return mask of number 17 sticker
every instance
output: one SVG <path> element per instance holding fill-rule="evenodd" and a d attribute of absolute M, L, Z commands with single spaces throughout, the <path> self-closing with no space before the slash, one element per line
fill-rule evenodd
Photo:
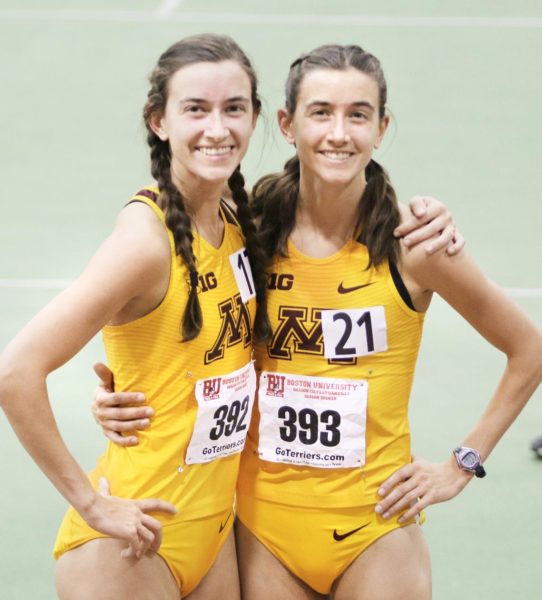
<path fill-rule="evenodd" d="M 324 354 L 326 358 L 331 359 L 350 358 L 387 351 L 387 330 L 384 306 L 374 306 L 376 307 L 342 310 L 322 310 L 321 317 L 324 345 Z"/>
<path fill-rule="evenodd" d="M 244 247 L 241 250 L 229 256 L 230 261 L 243 304 L 255 296 L 255 288 L 247 251 Z"/>

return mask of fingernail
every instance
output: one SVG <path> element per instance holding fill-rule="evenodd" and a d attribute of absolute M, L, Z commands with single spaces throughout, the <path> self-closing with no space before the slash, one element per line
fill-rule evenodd
<path fill-rule="evenodd" d="M 144 414 L 148 416 L 152 416 L 154 412 L 152 408 L 148 408 L 146 409 Z"/>
<path fill-rule="evenodd" d="M 138 393 L 136 397 L 138 401 L 139 400 L 143 400 L 145 399 L 145 395 L 141 393 Z"/>
<path fill-rule="evenodd" d="M 408 238 L 405 238 L 403 241 L 406 246 L 410 246 L 411 242 L 412 241 Z"/>
<path fill-rule="evenodd" d="M 379 514 L 382 512 L 382 508 L 381 505 L 377 504 L 375 507 L 375 512 Z"/>
<path fill-rule="evenodd" d="M 129 440 L 131 444 L 137 444 L 137 438 L 133 437 L 131 438 L 129 439 L 131 440 Z"/>
<path fill-rule="evenodd" d="M 427 252 L 429 253 L 433 251 L 433 247 L 434 246 L 430 245 L 428 246 L 427 247 Z"/>
<path fill-rule="evenodd" d="M 378 495 L 383 496 L 384 496 L 386 492 L 385 488 L 381 487 L 378 491 Z"/>
<path fill-rule="evenodd" d="M 140 421 L 140 425 L 143 427 L 147 427 L 150 423 L 149 419 L 143 419 Z"/>
<path fill-rule="evenodd" d="M 401 523 L 405 522 L 406 519 L 405 518 L 401 516 L 401 517 L 398 518 L 398 522 Z"/>
<path fill-rule="evenodd" d="M 382 516 L 384 519 L 388 519 L 390 515 L 391 514 L 387 512 L 382 515 Z"/>

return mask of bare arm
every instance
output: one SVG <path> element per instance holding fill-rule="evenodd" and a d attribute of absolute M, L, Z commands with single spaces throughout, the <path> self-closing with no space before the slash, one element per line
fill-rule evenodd
<path fill-rule="evenodd" d="M 489 281 L 485 277 L 467 254 L 463 253 L 451 259 L 437 255 L 431 257 L 425 256 L 419 250 L 407 255 L 403 265 L 406 279 L 411 278 L 410 288 L 414 289 L 413 300 L 425 302 L 427 292 L 436 291 L 484 336 L 493 345 L 507 356 L 507 364 L 501 378 L 481 417 L 464 439 L 462 444 L 476 449 L 485 461 L 499 440 L 515 419 L 542 380 L 542 334 L 526 315 L 499 288 Z M 376 510 L 387 517 L 407 509 L 416 499 L 420 499 L 415 508 L 409 508 L 402 517 L 402 521 L 409 519 L 428 505 L 452 498 L 472 479 L 472 475 L 460 469 L 451 455 L 443 464 L 435 464 L 419 459 L 399 470 L 381 485 L 380 494 L 382 498 Z"/>
<path fill-rule="evenodd" d="M 148 290 L 156 290 L 158 274 L 164 267 L 162 247 L 152 232 L 153 224 L 140 212 L 148 208 L 125 208 L 113 233 L 103 244 L 80 277 L 37 315 L 16 337 L 7 347 L 0 358 L 0 402 L 20 441 L 42 470 L 60 492 L 92 527 L 104 533 L 127 540 L 134 547 L 144 547 L 156 530 L 157 521 L 144 513 L 153 510 L 174 512 L 174 508 L 167 503 L 156 500 L 130 501 L 98 494 L 91 486 L 85 474 L 68 451 L 57 428 L 49 402 L 46 384 L 47 376 L 71 358 L 108 322 L 132 304 L 142 305 Z"/>

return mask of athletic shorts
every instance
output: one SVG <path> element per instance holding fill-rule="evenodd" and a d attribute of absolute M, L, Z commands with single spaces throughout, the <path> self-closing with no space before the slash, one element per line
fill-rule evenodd
<path fill-rule="evenodd" d="M 236 509 L 238 518 L 257 539 L 292 573 L 320 594 L 329 594 L 334 583 L 354 560 L 370 545 L 384 535 L 400 527 L 418 521 L 414 520 L 401 524 L 397 521 L 397 517 L 385 520 L 374 511 L 374 505 L 353 508 L 315 507 L 292 506 L 245 496 L 238 495 Z"/>
<path fill-rule="evenodd" d="M 175 517 L 167 523 L 162 523 L 163 533 L 162 542 L 158 553 L 167 564 L 180 589 L 183 598 L 196 588 L 211 567 L 231 531 L 234 519 L 233 508 L 202 518 L 183 520 Z M 107 537 L 89 527 L 76 511 L 70 506 L 61 525 L 54 548 L 53 554 L 56 560 L 64 553 L 94 539 Z"/>

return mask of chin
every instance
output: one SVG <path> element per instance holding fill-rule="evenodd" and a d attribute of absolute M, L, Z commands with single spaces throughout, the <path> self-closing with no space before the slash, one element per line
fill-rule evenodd
<path fill-rule="evenodd" d="M 359 172 L 354 173 L 350 172 L 346 173 L 346 172 L 341 173 L 333 172 L 331 173 L 326 173 L 321 175 L 321 180 L 330 185 L 341 185 L 346 186 L 350 184 L 359 176 Z"/>
<path fill-rule="evenodd" d="M 196 173 L 197 177 L 202 180 L 210 183 L 215 182 L 227 180 L 233 173 L 238 163 L 232 164 L 203 168 L 199 169 Z"/>

